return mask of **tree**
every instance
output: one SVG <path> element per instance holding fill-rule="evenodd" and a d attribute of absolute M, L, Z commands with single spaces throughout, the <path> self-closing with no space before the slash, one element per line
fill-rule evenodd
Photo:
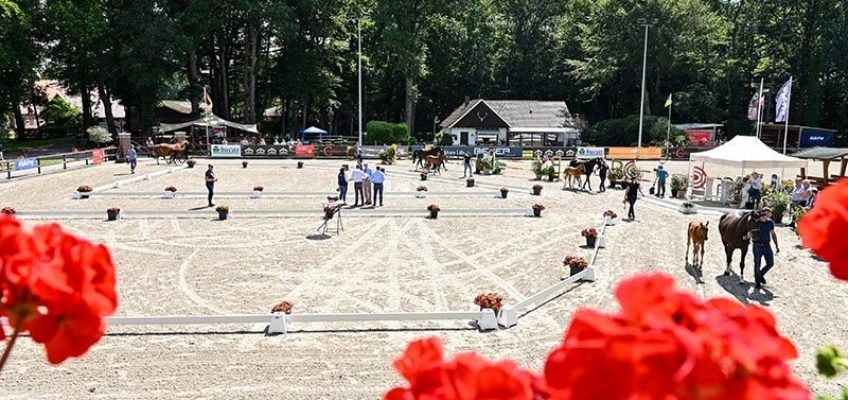
<path fill-rule="evenodd" d="M 32 0 L 24 0 L 16 2 L 9 0 L 0 0 L 0 116 L 9 112 L 13 113 L 18 136 L 24 136 L 24 122 L 19 107 L 26 100 L 34 85 L 36 78 L 36 68 L 41 60 L 41 51 L 36 30 L 33 25 L 33 20 L 37 19 L 38 1 Z"/>

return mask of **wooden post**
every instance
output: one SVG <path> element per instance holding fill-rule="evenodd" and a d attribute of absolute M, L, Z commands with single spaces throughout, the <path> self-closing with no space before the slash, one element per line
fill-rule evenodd
<path fill-rule="evenodd" d="M 805 167 L 801 167 L 800 170 L 800 174 L 802 179 L 806 179 L 806 171 Z"/>
<path fill-rule="evenodd" d="M 67 160 L 65 155 L 63 155 L 63 169 L 66 170 L 67 170 Z"/>
<path fill-rule="evenodd" d="M 846 167 L 848 167 L 848 158 L 845 158 L 844 155 L 841 161 L 840 177 L 845 177 L 846 171 Z"/>
<path fill-rule="evenodd" d="M 829 169 L 829 165 L 831 161 L 831 160 L 827 159 L 826 160 L 822 160 L 823 170 L 823 176 L 825 184 L 826 187 L 829 182 L 829 173 L 828 175 Z"/>
<path fill-rule="evenodd" d="M 40 164 L 41 159 L 39 158 L 37 158 L 37 171 L 39 175 L 42 173 L 41 166 L 41 162 Z"/>

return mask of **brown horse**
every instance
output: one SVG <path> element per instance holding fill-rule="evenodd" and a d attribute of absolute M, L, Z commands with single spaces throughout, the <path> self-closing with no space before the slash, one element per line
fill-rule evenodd
<path fill-rule="evenodd" d="M 188 158 L 188 154 L 187 150 L 189 146 L 188 141 L 184 141 L 174 144 L 165 144 L 165 143 L 154 145 L 151 149 L 151 154 L 159 165 L 159 157 L 162 157 L 169 164 L 174 163 L 178 161 L 183 162 Z"/>
<path fill-rule="evenodd" d="M 446 158 L 447 157 L 443 154 L 439 155 L 431 155 L 425 156 L 424 161 L 424 168 L 428 173 L 431 169 L 435 169 L 435 174 L 440 174 L 440 169 L 444 166 Z"/>
<path fill-rule="evenodd" d="M 732 273 L 731 266 L 732 256 L 735 249 L 741 249 L 740 272 L 739 276 L 740 284 L 744 282 L 744 264 L 748 249 L 751 231 L 758 229 L 758 220 L 759 216 L 756 211 L 749 211 L 742 214 L 736 214 L 726 213 L 720 217 L 719 228 L 720 235 L 725 249 L 726 259 L 726 270 L 723 275 L 727 276 Z"/>
<path fill-rule="evenodd" d="M 688 266 L 688 254 L 690 246 L 690 243 L 693 244 L 693 248 L 692 252 L 693 258 L 693 266 L 701 272 L 703 265 L 703 258 L 705 241 L 708 240 L 708 228 L 709 220 L 706 224 L 700 221 L 694 220 L 688 224 L 688 232 L 686 255 L 686 263 Z M 700 252 L 700 257 L 698 256 L 698 252 Z"/>
<path fill-rule="evenodd" d="M 585 171 L 585 164 L 580 163 L 575 166 L 563 168 L 563 177 L 564 181 L 563 190 L 566 190 L 565 183 L 566 178 L 567 180 L 568 188 L 571 189 L 573 188 L 572 183 L 575 177 L 577 181 L 578 187 L 582 187 L 582 181 L 581 177 Z"/>

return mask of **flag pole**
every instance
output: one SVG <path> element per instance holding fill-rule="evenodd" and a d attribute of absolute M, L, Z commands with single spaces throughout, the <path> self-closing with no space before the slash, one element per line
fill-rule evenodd
<path fill-rule="evenodd" d="M 669 94 L 669 100 L 672 100 L 669 104 L 669 112 L 667 124 L 667 130 L 666 151 L 666 160 L 669 160 L 670 142 L 670 126 L 672 109 L 673 105 L 672 94 Z"/>
<path fill-rule="evenodd" d="M 762 120 L 763 122 L 762 115 L 762 110 L 764 102 L 763 99 L 763 88 L 764 80 L 762 77 L 761 80 L 758 97 L 757 112 L 757 118 L 756 135 L 759 140 L 761 134 Z"/>
<path fill-rule="evenodd" d="M 788 126 L 790 111 L 792 86 L 793 80 L 792 76 L 790 76 L 789 83 L 789 90 L 787 94 L 786 105 L 785 128 L 784 133 L 783 154 L 785 155 L 787 150 L 788 130 Z"/>

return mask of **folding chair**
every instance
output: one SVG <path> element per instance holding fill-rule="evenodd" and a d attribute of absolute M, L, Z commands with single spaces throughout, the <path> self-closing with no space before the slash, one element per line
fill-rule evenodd
<path fill-rule="evenodd" d="M 316 231 L 321 231 L 324 235 L 328 232 L 339 235 L 341 231 L 344 231 L 341 214 L 342 206 L 333 202 L 325 204 L 322 203 L 322 207 L 324 211 L 323 221 L 322 225 L 317 228 Z M 331 228 L 330 223 L 334 218 L 336 222 L 335 228 Z"/>

